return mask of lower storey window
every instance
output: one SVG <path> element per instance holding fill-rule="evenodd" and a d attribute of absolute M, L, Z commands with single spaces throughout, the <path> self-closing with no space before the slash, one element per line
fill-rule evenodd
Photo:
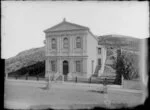
<path fill-rule="evenodd" d="M 76 72 L 81 72 L 81 61 L 76 61 Z"/>
<path fill-rule="evenodd" d="M 101 59 L 98 59 L 98 65 L 101 65 Z"/>
<path fill-rule="evenodd" d="M 56 72 L 56 61 L 51 61 L 51 68 L 52 72 Z"/>

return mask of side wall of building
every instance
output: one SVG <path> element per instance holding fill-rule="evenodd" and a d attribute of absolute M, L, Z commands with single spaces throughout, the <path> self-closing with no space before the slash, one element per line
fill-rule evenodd
<path fill-rule="evenodd" d="M 88 33 L 87 36 L 87 53 L 88 57 L 87 64 L 87 77 L 89 77 L 94 73 L 97 63 L 97 55 L 96 57 L 97 53 L 97 48 L 96 50 L 97 44 L 97 40 L 90 32 L 86 32 Z"/>

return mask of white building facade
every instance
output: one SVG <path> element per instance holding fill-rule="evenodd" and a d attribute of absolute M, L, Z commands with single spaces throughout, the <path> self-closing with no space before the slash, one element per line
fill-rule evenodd
<path fill-rule="evenodd" d="M 46 70 L 45 77 L 48 77 L 50 73 L 51 74 L 54 74 L 59 73 L 68 76 L 77 77 L 75 76 L 82 77 L 89 77 L 93 74 L 94 74 L 96 67 L 98 63 L 99 56 L 100 56 L 102 60 L 103 55 L 101 52 L 101 55 L 98 55 L 98 42 L 96 36 L 93 35 L 88 27 L 83 26 L 68 22 L 64 19 L 62 22 L 44 31 L 46 40 L 45 45 L 46 66 Z M 102 62 L 101 64 L 103 64 L 103 59 Z"/>

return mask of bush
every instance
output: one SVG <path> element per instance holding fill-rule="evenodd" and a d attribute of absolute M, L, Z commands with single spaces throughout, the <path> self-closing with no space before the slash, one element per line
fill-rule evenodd
<path fill-rule="evenodd" d="M 139 56 L 138 54 L 125 51 L 123 51 L 120 56 L 118 56 L 114 64 L 114 67 L 116 67 L 116 71 L 117 77 L 121 77 L 121 73 L 123 75 L 124 79 L 129 80 L 131 80 L 139 78 Z M 117 80 L 119 80 L 118 78 Z"/>
<path fill-rule="evenodd" d="M 19 75 L 19 76 L 27 74 L 30 76 L 35 76 L 39 75 L 40 76 L 44 76 L 45 74 L 45 64 L 43 60 L 42 62 L 38 62 L 32 65 L 25 67 L 22 68 L 14 72 L 9 73 L 9 75 Z"/>
<path fill-rule="evenodd" d="M 115 60 L 117 60 L 116 63 L 116 78 L 114 82 L 115 84 L 119 84 L 120 86 L 121 82 L 121 77 L 124 71 L 125 71 L 124 64 L 122 58 L 122 56 L 120 55 L 116 57 L 118 58 Z"/>
<path fill-rule="evenodd" d="M 122 60 L 123 60 L 124 66 L 123 67 L 125 71 L 123 73 L 124 78 L 128 80 L 130 80 L 134 79 L 139 78 L 139 55 L 138 55 L 134 53 L 127 53 L 123 52 L 121 56 Z"/>

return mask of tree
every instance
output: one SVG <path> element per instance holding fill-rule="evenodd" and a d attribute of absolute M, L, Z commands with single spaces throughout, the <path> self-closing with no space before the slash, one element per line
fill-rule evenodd
<path fill-rule="evenodd" d="M 125 71 L 124 68 L 125 70 L 124 65 L 121 54 L 121 50 L 119 50 L 121 49 L 117 50 L 117 54 L 116 65 L 116 77 L 114 82 L 115 84 L 119 84 L 120 86 L 121 82 L 121 77 L 124 71 Z"/>
<path fill-rule="evenodd" d="M 134 79 L 139 78 L 139 57 L 136 53 L 132 53 L 128 51 L 122 51 L 121 53 L 121 50 L 119 54 L 118 52 L 117 58 L 114 64 L 115 66 L 113 67 L 116 67 L 116 76 L 115 83 L 117 84 L 121 84 L 121 77 L 123 74 L 124 79 L 129 80 L 130 80 Z"/>

